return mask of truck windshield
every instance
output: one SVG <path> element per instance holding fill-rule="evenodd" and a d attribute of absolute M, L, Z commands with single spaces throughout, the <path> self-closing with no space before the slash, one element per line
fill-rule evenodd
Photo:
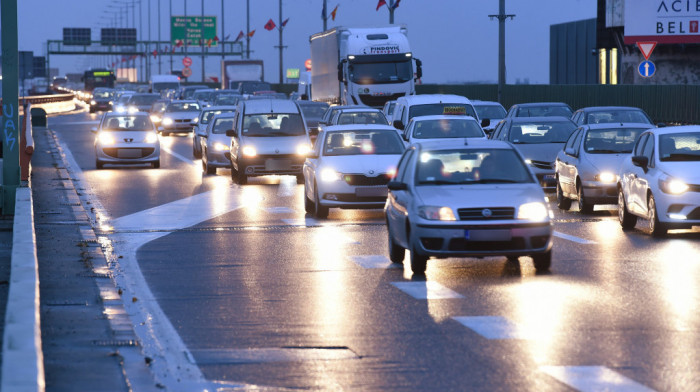
<path fill-rule="evenodd" d="M 404 61 L 393 63 L 354 63 L 349 66 L 349 70 L 350 80 L 354 83 L 362 85 L 385 83 L 403 83 L 411 80 L 413 76 L 411 61 Z"/>

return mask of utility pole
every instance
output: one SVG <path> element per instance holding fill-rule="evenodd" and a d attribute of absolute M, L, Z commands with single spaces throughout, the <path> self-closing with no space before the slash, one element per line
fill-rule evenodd
<path fill-rule="evenodd" d="M 283 41 L 283 32 L 284 26 L 282 26 L 283 21 L 282 16 L 283 18 L 282 11 L 282 0 L 279 0 L 279 22 L 278 26 L 279 34 L 279 81 L 280 85 L 284 83 L 283 55 L 283 48 L 284 50 Z"/>
<path fill-rule="evenodd" d="M 389 22 L 390 24 L 394 24 L 394 20 L 395 4 L 396 0 L 390 0 L 389 3 Z"/>
<path fill-rule="evenodd" d="M 221 53 L 222 62 L 225 58 L 225 52 L 224 45 L 223 43 L 225 39 L 224 16 L 224 0 L 221 0 L 221 34 L 219 42 L 219 44 L 221 47 Z"/>
<path fill-rule="evenodd" d="M 204 40 L 204 36 L 202 34 L 202 38 L 200 40 L 201 52 L 202 70 L 201 75 L 202 73 L 202 81 L 204 84 L 205 80 L 205 48 L 203 40 Z M 200 24 L 202 32 L 204 31 L 204 0 L 202 0 L 201 3 L 201 24 Z M 208 53 L 208 49 L 207 47 L 207 51 Z"/>
<path fill-rule="evenodd" d="M 147 37 L 150 45 L 151 39 L 151 30 L 152 30 L 150 22 L 152 20 L 151 15 L 151 9 L 152 7 L 151 0 L 148 0 L 148 33 Z M 150 68 L 151 61 L 150 57 L 151 53 L 149 53 L 150 46 L 145 51 L 145 53 L 147 61 L 146 68 L 147 70 L 146 81 L 150 80 L 151 66 Z"/>
<path fill-rule="evenodd" d="M 157 1 L 158 13 L 158 42 L 157 46 L 158 60 L 158 74 L 162 74 L 161 64 L 162 64 L 160 45 L 161 39 L 161 5 L 160 0 Z"/>
<path fill-rule="evenodd" d="M 327 31 L 327 0 L 323 0 L 322 16 L 323 22 L 323 30 L 321 31 Z"/>
<path fill-rule="evenodd" d="M 246 58 L 250 60 L 250 0 L 246 0 L 246 26 L 247 31 L 246 36 Z"/>
<path fill-rule="evenodd" d="M 1 125 L 3 129 L 2 138 L 3 165 L 2 194 L 2 215 L 11 215 L 15 213 L 15 204 L 16 190 L 20 183 L 19 150 L 20 146 L 19 133 L 21 126 L 19 122 L 19 77 L 17 0 L 0 0 L 2 10 L 0 18 L 1 31 L 3 81 L 2 85 L 3 109 Z"/>
<path fill-rule="evenodd" d="M 142 0 L 138 0 L 139 8 L 139 24 L 138 37 L 140 41 L 143 41 L 142 22 L 142 9 L 143 4 Z M 144 67 L 143 56 L 140 56 L 139 63 L 139 65 L 140 71 L 136 81 L 139 81 L 139 79 L 143 80 L 144 71 Z"/>
<path fill-rule="evenodd" d="M 498 101 L 502 103 L 503 93 L 506 80 L 505 53 L 505 23 L 508 18 L 512 19 L 517 15 L 511 14 L 505 14 L 505 0 L 499 0 L 499 15 L 489 15 L 490 19 L 497 18 L 499 22 L 499 50 L 498 73 Z"/>
<path fill-rule="evenodd" d="M 172 39 L 172 0 L 169 0 L 170 12 L 169 25 L 171 28 L 171 37 L 170 42 L 171 46 L 170 55 L 170 74 L 174 73 L 173 72 L 173 55 L 174 49 Z"/>

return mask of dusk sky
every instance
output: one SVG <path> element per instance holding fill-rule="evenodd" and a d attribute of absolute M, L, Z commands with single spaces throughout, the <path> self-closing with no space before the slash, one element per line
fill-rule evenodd
<path fill-rule="evenodd" d="M 498 23 L 487 16 L 498 13 L 498 0 L 402 0 L 395 14 L 395 23 L 407 25 L 412 52 L 423 61 L 423 83 L 497 82 Z M 507 83 L 528 79 L 530 83 L 549 83 L 549 25 L 596 17 L 596 0 L 506 0 L 506 12 L 517 16 L 506 24 Z M 99 39 L 99 27 L 110 27 L 115 14 L 108 12 L 108 5 L 132 0 L 19 0 L 19 50 L 32 50 L 36 56 L 45 54 L 47 39 L 61 40 L 63 27 L 91 27 L 93 40 Z M 309 56 L 309 36 L 322 30 L 321 9 L 323 0 L 283 0 L 283 18 L 290 18 L 284 33 L 285 46 L 284 68 L 303 68 L 303 63 Z M 277 31 L 266 31 L 263 27 L 270 17 L 278 24 L 279 0 L 251 0 L 251 29 L 257 29 L 251 41 L 252 58 L 264 59 L 266 80 L 278 82 L 278 36 Z M 361 27 L 387 25 L 389 18 L 386 7 L 376 11 L 377 0 L 328 0 L 328 13 L 339 4 L 336 21 L 328 21 L 329 28 L 336 26 Z M 245 28 L 245 0 L 225 0 L 225 33 L 233 39 Z M 104 64 L 84 56 L 51 56 L 51 67 L 58 67 L 60 73 L 81 72 L 90 67 Z M 152 40 L 157 39 L 157 0 L 141 0 L 143 4 L 143 39 L 147 39 L 149 26 Z M 186 1 L 188 14 L 200 15 L 202 0 L 171 0 L 174 15 L 183 15 Z M 169 40 L 168 0 L 161 0 L 161 39 Z M 204 0 L 204 15 L 220 16 L 221 0 Z M 210 57 L 206 66 L 207 76 L 220 76 L 219 58 Z M 201 60 L 194 58 L 192 81 L 199 81 L 201 73 Z M 182 55 L 175 57 L 175 69 L 181 69 Z M 147 21 L 148 3 L 152 6 L 150 27 Z M 169 62 L 164 62 L 163 69 L 169 69 Z"/>

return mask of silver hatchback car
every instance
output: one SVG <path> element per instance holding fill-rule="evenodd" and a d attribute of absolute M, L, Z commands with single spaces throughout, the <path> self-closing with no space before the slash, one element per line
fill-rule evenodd
<path fill-rule="evenodd" d="M 522 156 L 509 142 L 466 139 L 458 145 L 454 140 L 446 142 L 430 142 L 415 144 L 408 148 L 399 162 L 395 179 L 388 183 L 389 193 L 385 207 L 388 233 L 389 255 L 392 262 L 402 263 L 406 249 L 410 250 L 410 262 L 413 273 L 424 274 L 428 258 L 491 256 L 503 255 L 515 260 L 520 256 L 531 256 L 538 271 L 544 271 L 550 268 L 553 228 L 550 209 L 537 179 L 527 166 Z"/>
<path fill-rule="evenodd" d="M 98 128 L 92 129 L 96 135 L 94 143 L 97 169 L 103 168 L 104 164 L 138 164 L 149 163 L 155 168 L 160 168 L 160 143 L 156 130 L 147 113 L 125 114 L 110 112 L 103 116 Z"/>

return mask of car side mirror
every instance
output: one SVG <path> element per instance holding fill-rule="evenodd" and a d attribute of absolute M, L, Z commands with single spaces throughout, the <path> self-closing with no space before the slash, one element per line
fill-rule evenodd
<path fill-rule="evenodd" d="M 657 123 L 656 127 L 657 126 L 659 128 L 663 128 L 667 126 L 667 124 L 665 123 Z"/>
<path fill-rule="evenodd" d="M 402 130 L 404 129 L 404 124 L 399 120 L 395 120 L 393 123 L 394 128 Z"/>
<path fill-rule="evenodd" d="M 571 147 L 569 147 L 564 150 L 565 154 L 573 156 L 574 154 L 575 156 L 575 150 Z"/>
<path fill-rule="evenodd" d="M 490 119 L 482 119 L 481 124 L 482 128 L 484 128 L 490 125 L 491 121 Z"/>
<path fill-rule="evenodd" d="M 418 59 L 415 59 L 416 65 L 416 79 L 421 79 L 422 77 L 422 61 Z"/>
<path fill-rule="evenodd" d="M 632 159 L 632 163 L 636 166 L 640 167 L 646 170 L 648 167 L 649 162 L 648 157 L 644 156 L 633 156 Z"/>
<path fill-rule="evenodd" d="M 408 135 L 406 134 L 402 134 L 401 136 L 405 141 L 409 141 Z"/>
<path fill-rule="evenodd" d="M 236 137 L 237 135 L 236 131 L 231 129 L 232 130 L 227 130 L 226 132 L 226 136 L 231 137 Z"/>
<path fill-rule="evenodd" d="M 407 190 L 408 188 L 407 184 L 402 182 L 396 181 L 391 181 L 389 182 L 388 182 L 387 186 L 389 190 L 398 191 L 403 190 Z"/>

